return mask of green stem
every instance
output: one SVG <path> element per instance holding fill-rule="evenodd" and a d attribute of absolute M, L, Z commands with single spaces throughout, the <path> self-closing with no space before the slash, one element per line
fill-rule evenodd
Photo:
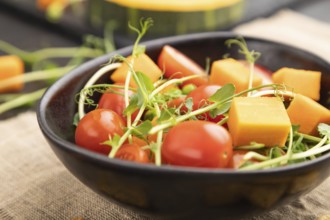
<path fill-rule="evenodd" d="M 112 148 L 108 156 L 110 158 L 114 158 L 116 154 L 119 149 L 127 139 L 131 133 L 131 129 L 127 129 L 127 130 L 120 139 L 117 145 L 118 146 L 112 146 Z"/>
<path fill-rule="evenodd" d="M 316 145 L 308 150 L 304 152 L 296 153 L 292 153 L 291 149 L 288 149 L 288 153 L 286 155 L 269 160 L 258 163 L 244 167 L 240 168 L 240 170 L 251 170 L 267 168 L 276 164 L 283 163 L 287 163 L 291 160 L 303 159 L 306 158 L 320 154 L 329 150 L 330 150 L 330 144 L 329 144 L 322 146 L 325 142 L 325 141 L 321 142 Z"/>
<path fill-rule="evenodd" d="M 71 47 L 67 48 L 48 48 L 39 50 L 30 54 L 30 56 L 32 55 L 38 61 L 51 58 L 66 58 L 75 56 L 78 52 L 80 56 L 82 56 L 88 58 L 93 58 L 101 55 L 104 54 L 102 50 L 97 49 L 93 49 L 84 47 Z"/>
<path fill-rule="evenodd" d="M 140 109 L 139 113 L 137 115 L 135 120 L 132 125 L 133 126 L 128 127 L 127 131 L 125 132 L 123 136 L 121 136 L 117 145 L 116 146 L 112 146 L 112 148 L 108 156 L 110 158 L 114 158 L 117 152 L 122 145 L 128 139 L 131 134 L 132 130 L 133 127 L 137 125 L 140 119 L 141 118 L 146 107 L 146 105 L 143 105 Z"/>
<path fill-rule="evenodd" d="M 315 155 L 320 154 L 329 150 L 330 150 L 330 144 L 326 144 L 328 145 L 325 145 L 321 147 L 317 148 L 313 148 L 304 152 L 297 153 L 292 155 L 292 159 L 301 159 L 309 157 L 313 155 Z"/>
<path fill-rule="evenodd" d="M 9 78 L 5 80 L 2 80 L 0 85 L 0 89 L 19 83 L 23 81 L 25 83 L 36 81 L 40 81 L 48 79 L 55 79 L 60 77 L 67 73 L 68 71 L 74 68 L 74 66 L 68 66 L 70 67 L 66 67 L 58 68 L 50 70 L 46 70 L 36 71 L 13 77 Z"/>
<path fill-rule="evenodd" d="M 251 89 L 253 84 L 254 70 L 254 63 L 249 62 L 249 78 L 248 89 Z M 250 96 L 251 94 L 251 92 L 252 91 L 248 92 L 247 96 Z"/>
<path fill-rule="evenodd" d="M 196 116 L 209 111 L 227 102 L 229 98 L 227 98 L 222 102 L 218 103 L 214 103 L 205 107 L 192 111 L 191 112 L 181 116 L 179 116 L 175 119 L 175 123 L 181 122 L 186 120 L 194 116 Z M 160 131 L 170 127 L 174 125 L 172 121 L 169 121 L 154 127 L 149 131 L 149 134 L 154 134 Z"/>
<path fill-rule="evenodd" d="M 35 58 L 31 57 L 30 53 L 29 53 L 18 48 L 4 41 L 0 40 L 0 50 L 8 54 L 13 54 L 18 56 L 22 58 L 20 59 L 23 59 L 23 61 L 28 63 L 32 63 L 34 59 Z"/>
<path fill-rule="evenodd" d="M 181 83 L 188 80 L 199 77 L 201 76 L 199 76 L 193 75 L 195 76 L 182 77 L 184 78 L 176 79 L 172 79 L 167 81 L 161 85 L 156 88 L 150 95 L 150 97 L 154 97 L 155 95 L 159 93 L 167 87 L 174 84 Z"/>
<path fill-rule="evenodd" d="M 316 137 L 314 136 L 301 133 L 297 132 L 296 134 L 303 137 L 304 139 L 310 141 L 318 143 L 319 142 L 323 140 L 323 138 Z M 328 140 L 326 143 L 330 143 Z"/>
<path fill-rule="evenodd" d="M 161 166 L 162 163 L 161 158 L 161 150 L 163 135 L 163 130 L 162 130 L 158 132 L 157 135 L 157 149 L 155 153 L 155 162 L 156 166 Z"/>
<path fill-rule="evenodd" d="M 264 161 L 269 160 L 269 157 L 267 157 L 258 153 L 254 152 L 255 151 L 251 151 L 245 154 L 247 155 L 244 155 L 243 160 L 257 159 L 258 160 Z"/>
<path fill-rule="evenodd" d="M 47 88 L 42 88 L 44 89 L 37 90 L 37 91 L 25 94 L 22 95 L 12 100 L 6 102 L 2 104 L 0 104 L 0 114 L 1 114 L 12 109 L 13 109 L 37 100 L 43 95 L 46 89 Z"/>
<path fill-rule="evenodd" d="M 104 54 L 102 50 L 83 47 L 83 48 L 76 47 L 62 48 L 49 48 L 38 50 L 34 52 L 27 52 L 16 47 L 4 41 L 0 41 L 0 50 L 8 54 L 14 54 L 20 57 L 25 62 L 29 64 L 31 64 L 41 60 L 43 60 L 51 58 L 66 58 L 75 56 L 75 54 L 77 54 L 78 50 L 82 57 L 93 58 L 99 56 L 103 54 Z"/>
<path fill-rule="evenodd" d="M 273 84 L 269 84 L 271 85 L 263 85 L 249 89 L 243 91 L 227 98 L 225 99 L 221 102 L 216 102 L 212 104 L 202 108 L 196 110 L 181 116 L 177 117 L 175 120 L 176 123 L 181 122 L 190 118 L 197 115 L 202 114 L 216 108 L 217 107 L 228 102 L 234 98 L 234 97 L 238 97 L 248 93 L 249 92 L 263 88 L 269 87 L 280 86 L 282 85 Z M 174 125 L 172 120 L 161 124 L 152 128 L 149 132 L 149 134 L 154 134 L 161 130 L 168 128 Z"/>
<path fill-rule="evenodd" d="M 13 93 L 11 94 L 1 94 L 0 97 L 0 102 L 5 102 L 16 98 L 20 96 L 22 94 L 17 93 Z"/>

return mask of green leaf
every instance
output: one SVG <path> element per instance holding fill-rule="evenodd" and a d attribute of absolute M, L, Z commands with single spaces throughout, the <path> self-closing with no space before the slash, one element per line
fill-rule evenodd
<path fill-rule="evenodd" d="M 144 35 L 145 35 L 147 31 L 153 24 L 153 19 L 151 18 L 143 19 L 143 17 L 140 21 L 140 29 L 137 28 L 129 24 L 128 24 L 130 29 L 138 34 L 138 36 L 134 44 L 133 50 L 132 53 L 133 56 L 138 56 L 141 52 L 145 50 L 145 49 L 142 48 L 140 44 L 139 46 L 140 41 Z"/>
<path fill-rule="evenodd" d="M 152 80 L 145 74 L 139 71 L 137 71 L 136 74 L 139 81 L 142 87 L 141 89 L 142 89 L 148 93 L 150 93 L 154 90 L 154 86 Z M 139 83 L 135 81 L 137 84 Z"/>
<path fill-rule="evenodd" d="M 209 101 L 214 102 L 221 102 L 228 98 L 232 97 L 235 93 L 235 86 L 232 84 L 226 84 L 215 92 L 209 99 Z"/>
<path fill-rule="evenodd" d="M 320 135 L 325 136 L 329 139 L 330 139 L 330 125 L 324 123 L 320 123 L 318 126 L 318 130 L 320 134 Z"/>
<path fill-rule="evenodd" d="M 76 126 L 77 126 L 80 120 L 79 113 L 77 112 L 74 116 L 73 121 L 73 125 Z"/>
<path fill-rule="evenodd" d="M 292 125 L 292 129 L 293 133 L 295 133 L 299 131 L 300 125 Z"/>
<path fill-rule="evenodd" d="M 108 145 L 114 148 L 117 147 L 118 147 L 120 140 L 121 136 L 117 135 L 119 134 L 114 134 L 113 137 L 109 137 L 109 140 L 106 141 L 101 144 Z"/>
<path fill-rule="evenodd" d="M 270 149 L 270 153 L 269 154 L 270 158 L 275 158 L 283 156 L 285 153 L 281 148 L 277 147 L 274 147 Z"/>
<path fill-rule="evenodd" d="M 124 115 L 131 115 L 139 108 L 138 103 L 139 96 L 138 94 L 134 94 L 130 97 L 130 101 L 129 104 L 125 110 L 124 111 Z"/>
<path fill-rule="evenodd" d="M 158 123 L 171 119 L 175 114 L 176 109 L 174 108 L 169 108 L 162 110 L 160 115 L 158 119 L 157 120 Z"/>
<path fill-rule="evenodd" d="M 152 127 L 152 125 L 151 121 L 147 120 L 137 126 L 133 127 L 132 132 L 133 135 L 139 137 L 144 137 L 142 136 L 148 134 L 148 133 Z"/>
<path fill-rule="evenodd" d="M 193 100 L 191 97 L 185 100 L 185 103 L 184 103 L 188 110 L 188 112 L 191 112 L 193 109 Z"/>
<path fill-rule="evenodd" d="M 229 109 L 231 105 L 231 102 L 227 102 L 223 104 L 214 109 L 213 108 L 210 112 L 210 117 L 213 118 L 218 117 L 216 116 L 221 115 L 227 112 Z"/>

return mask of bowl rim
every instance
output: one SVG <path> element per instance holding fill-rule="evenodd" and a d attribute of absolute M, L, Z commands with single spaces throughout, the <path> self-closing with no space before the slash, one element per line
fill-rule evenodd
<path fill-rule="evenodd" d="M 104 155 L 82 148 L 71 142 L 63 139 L 54 133 L 48 124 L 46 117 L 46 108 L 51 99 L 61 86 L 62 83 L 69 81 L 79 75 L 87 69 L 96 67 L 108 61 L 110 57 L 116 54 L 124 54 L 132 51 L 133 46 L 127 46 L 112 52 L 90 60 L 80 65 L 67 73 L 50 86 L 43 95 L 36 109 L 38 123 L 43 135 L 55 143 L 57 148 L 58 147 L 65 151 L 78 154 L 82 156 L 96 164 L 114 168 L 128 170 L 136 172 L 152 172 L 161 174 L 168 173 L 176 173 L 182 175 L 217 175 L 224 174 L 228 176 L 242 177 L 251 175 L 252 174 L 257 176 L 262 175 L 272 175 L 302 171 L 318 164 L 324 163 L 325 161 L 330 159 L 330 153 L 328 153 L 312 160 L 287 166 L 258 170 L 238 170 L 226 168 L 204 168 L 177 166 L 167 165 L 157 166 L 153 164 L 143 164 L 117 159 L 111 159 Z M 145 41 L 144 40 L 141 44 L 145 45 L 148 52 L 148 47 L 169 44 L 179 44 L 183 42 L 199 40 L 205 40 L 217 38 L 233 38 L 238 36 L 242 36 L 247 40 L 259 41 L 276 45 L 288 47 L 293 50 L 296 50 L 318 59 L 322 65 L 328 65 L 330 69 L 330 63 L 324 59 L 313 53 L 297 47 L 287 44 L 253 36 L 246 35 L 242 35 L 232 32 L 215 31 L 217 32 L 208 32 L 188 34 L 166 37 Z"/>

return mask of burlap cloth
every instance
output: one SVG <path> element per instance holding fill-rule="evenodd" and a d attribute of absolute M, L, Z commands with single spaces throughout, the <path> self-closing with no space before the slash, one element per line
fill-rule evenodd
<path fill-rule="evenodd" d="M 0 220 L 41 219 L 116 219 L 147 219 L 147 218 L 109 202 L 97 195 L 72 176 L 55 156 L 43 137 L 39 129 L 34 112 L 27 112 L 0 122 Z M 240 27 L 236 31 L 241 33 L 265 37 L 284 42 L 288 42 L 303 48 L 312 49 L 321 56 L 330 58 L 330 26 L 295 13 L 290 11 L 283 11 L 270 18 L 258 20 Z M 285 206 L 261 216 L 253 218 L 257 220 L 282 219 L 330 219 L 330 179 L 328 178 L 323 184 L 308 194 L 289 205 Z"/>

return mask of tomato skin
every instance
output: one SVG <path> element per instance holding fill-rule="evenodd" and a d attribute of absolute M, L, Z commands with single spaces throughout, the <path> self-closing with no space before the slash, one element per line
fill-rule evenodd
<path fill-rule="evenodd" d="M 78 146 L 88 149 L 92 151 L 107 155 L 110 153 L 111 147 L 107 145 L 101 144 L 109 139 L 109 137 L 113 137 L 114 134 L 123 135 L 123 129 L 125 125 L 121 117 L 115 112 L 111 110 L 107 109 L 95 109 L 84 116 L 79 122 L 76 129 L 75 134 L 75 141 Z"/>
<path fill-rule="evenodd" d="M 194 90 L 188 94 L 186 98 L 192 98 L 193 102 L 193 110 L 196 110 L 204 106 L 211 104 L 208 100 L 217 90 L 221 88 L 221 86 L 217 85 L 203 85 L 198 87 Z M 217 123 L 218 122 L 225 117 L 222 115 L 217 116 L 213 119 L 208 112 L 205 113 L 197 116 L 198 119 L 205 120 Z M 186 110 L 186 107 L 183 107 L 184 110 Z"/>
<path fill-rule="evenodd" d="M 170 108 L 177 108 L 181 106 L 185 101 L 186 97 L 179 97 L 174 99 L 173 99 L 167 102 L 167 107 Z"/>
<path fill-rule="evenodd" d="M 164 162 L 172 165 L 209 168 L 226 168 L 228 165 L 231 159 L 233 151 L 232 146 L 232 141 L 230 135 L 226 129 L 214 123 L 206 121 L 200 121 L 185 121 L 171 128 L 166 136 L 162 146 L 162 158 Z"/>
<path fill-rule="evenodd" d="M 126 160 L 134 162 L 143 163 L 148 163 L 152 162 L 151 159 L 150 151 L 144 150 L 138 145 L 134 143 L 130 144 L 128 143 L 123 145 L 122 145 L 117 152 L 115 156 L 115 158 L 119 159 Z"/>
<path fill-rule="evenodd" d="M 115 93 L 111 91 L 107 92 L 103 94 L 102 95 L 98 103 L 98 108 L 101 109 L 109 109 L 114 111 L 115 112 L 125 121 L 127 120 L 126 115 L 124 115 L 124 111 L 126 107 L 125 102 L 124 93 L 125 95 L 124 89 L 123 89 L 115 88 L 117 89 L 112 89 L 119 93 L 120 94 Z M 132 114 L 132 120 L 134 120 L 138 112 L 139 111 L 137 111 Z M 130 90 L 128 90 L 128 95 L 130 96 L 135 93 L 134 92 Z M 119 84 L 117 85 L 121 85 L 123 84 Z"/>
<path fill-rule="evenodd" d="M 163 48 L 158 58 L 157 63 L 159 67 L 164 73 L 165 77 L 169 79 L 176 78 L 180 78 L 188 76 L 197 75 L 202 76 L 184 82 L 183 85 L 192 84 L 198 86 L 206 84 L 208 80 L 207 75 L 203 69 L 196 63 L 188 57 L 179 51 L 172 47 L 166 44 Z"/>

